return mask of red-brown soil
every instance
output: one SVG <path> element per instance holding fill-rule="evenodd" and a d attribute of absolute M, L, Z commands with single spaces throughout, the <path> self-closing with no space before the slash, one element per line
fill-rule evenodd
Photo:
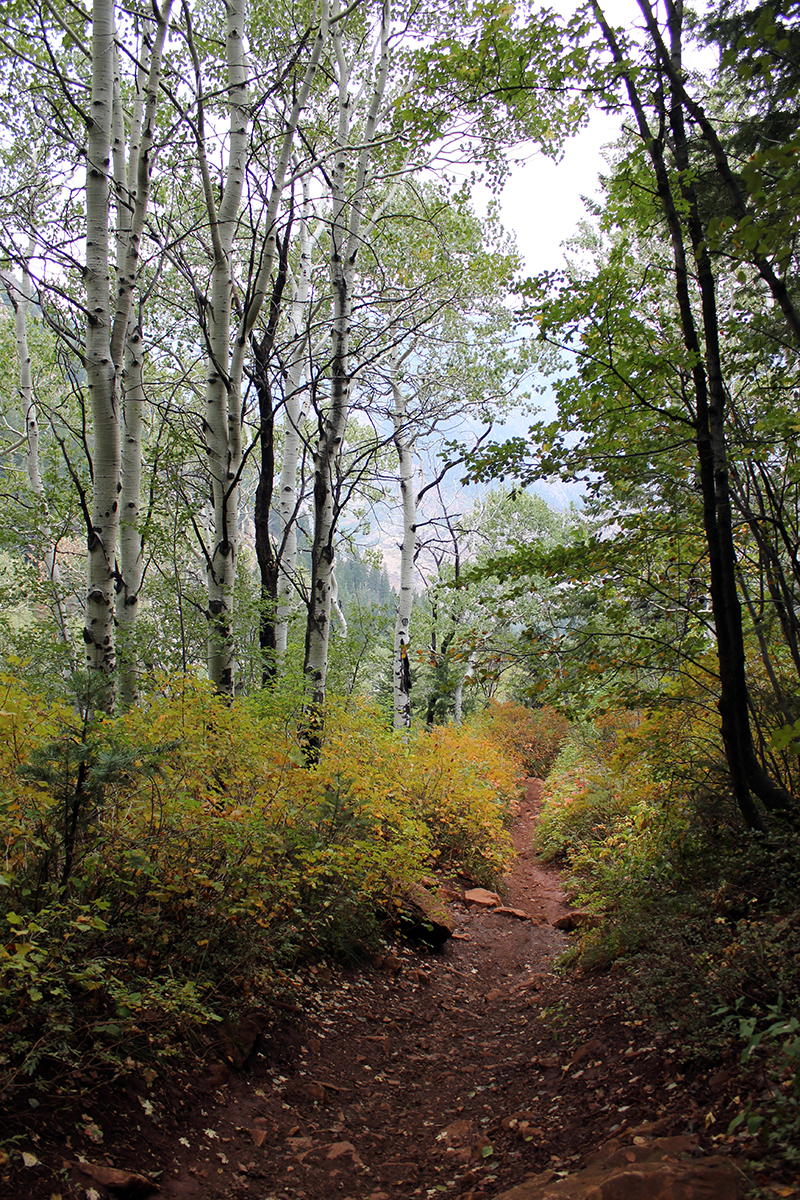
<path fill-rule="evenodd" d="M 567 1172 L 608 1139 L 691 1133 L 705 1149 L 726 1152 L 726 1127 L 732 1114 L 731 1075 L 718 1069 L 699 1073 L 682 1065 L 682 1048 L 670 1032 L 649 1027 L 631 1008 L 626 981 L 621 975 L 563 977 L 553 971 L 553 959 L 569 942 L 552 924 L 569 911 L 555 871 L 538 863 L 530 847 L 539 786 L 531 780 L 513 832 L 518 858 L 505 882 L 504 903 L 527 913 L 525 918 L 466 908 L 455 890 L 452 906 L 459 928 L 441 952 L 431 955 L 407 946 L 395 948 L 371 968 L 350 972 L 308 971 L 308 990 L 261 1033 L 241 1071 L 213 1062 L 202 1076 L 176 1075 L 168 1081 L 134 1077 L 47 1116 L 32 1113 L 29 1138 L 17 1144 L 38 1162 L 5 1177 L 0 1193 L 15 1200 L 86 1199 L 147 1194 L 132 1180 L 127 1191 L 110 1192 L 96 1166 L 136 1172 L 157 1180 L 164 1200 L 252 1197 L 256 1200 L 398 1200 L 409 1197 L 489 1197 L 545 1168 Z"/>

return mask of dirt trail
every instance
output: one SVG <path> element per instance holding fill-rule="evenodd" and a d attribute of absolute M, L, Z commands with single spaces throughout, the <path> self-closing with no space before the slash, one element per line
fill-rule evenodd
<path fill-rule="evenodd" d="M 566 981 L 551 972 L 552 960 L 568 940 L 552 923 L 568 911 L 556 873 L 537 863 L 530 846 L 539 786 L 531 780 L 513 831 L 517 858 L 504 890 L 505 905 L 527 912 L 526 918 L 472 909 L 453 899 L 457 931 L 440 954 L 426 955 L 409 948 L 393 952 L 371 970 L 333 976 L 319 971 L 301 1010 L 287 1015 L 260 1037 L 242 1072 L 216 1066 L 186 1089 L 185 1081 L 150 1101 L 146 1088 L 133 1087 L 97 1112 L 87 1100 L 86 1122 L 102 1132 L 102 1142 L 73 1134 L 60 1153 L 72 1165 L 81 1154 L 88 1162 L 158 1176 L 163 1200 L 198 1200 L 251 1196 L 260 1200 L 316 1200 L 336 1196 L 359 1200 L 391 1200 L 442 1195 L 470 1198 L 495 1195 L 530 1174 L 545 1169 L 568 1170 L 608 1137 L 719 1128 L 713 1106 L 724 1108 L 724 1079 L 714 1096 L 708 1081 L 676 1074 L 676 1050 L 664 1033 L 652 1038 L 640 1020 L 631 1019 L 620 978 Z M 110 1196 L 98 1172 L 86 1174 L 71 1165 L 71 1185 L 35 1195 Z"/>
<path fill-rule="evenodd" d="M 305 1011 L 299 1029 L 289 1021 L 277 1028 L 256 1056 L 253 1075 L 233 1078 L 204 1111 L 216 1138 L 197 1129 L 189 1139 L 199 1158 L 192 1163 L 181 1153 L 178 1176 L 165 1170 L 162 1193 L 170 1200 L 249 1194 L 261 1197 L 399 1197 L 424 1195 L 439 1184 L 454 1196 L 496 1183 L 502 1166 L 521 1161 L 519 1122 L 527 1131 L 539 1122 L 530 1111 L 532 1074 L 540 1083 L 559 1066 L 530 1067 L 542 1053 L 542 1033 L 537 1020 L 551 960 L 566 942 L 549 921 L 567 911 L 556 873 L 537 866 L 530 847 L 538 785 L 530 784 L 513 831 L 517 859 L 503 889 L 505 904 L 528 912 L 530 920 L 452 904 L 457 932 L 438 955 L 422 955 L 408 948 L 389 954 L 378 968 L 322 984 Z M 548 1037 L 545 1058 L 553 1051 Z"/>

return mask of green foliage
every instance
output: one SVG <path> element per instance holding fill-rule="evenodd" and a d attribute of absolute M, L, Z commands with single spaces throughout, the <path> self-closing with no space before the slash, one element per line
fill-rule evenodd
<path fill-rule="evenodd" d="M 563 608 L 544 571 L 531 572 L 531 564 L 537 556 L 560 545 L 583 527 L 576 512 L 566 514 L 554 511 L 542 499 L 527 492 L 500 488 L 484 494 L 450 531 L 458 548 L 452 560 L 443 555 L 438 563 L 438 575 L 419 604 L 413 627 L 425 629 L 425 648 L 417 650 L 412 703 L 429 723 L 446 721 L 453 715 L 456 686 L 464 685 L 463 708 L 466 713 L 483 702 L 510 698 L 557 703 L 558 688 L 548 651 L 557 653 Z M 555 684 L 545 692 L 545 677 Z"/>
<path fill-rule="evenodd" d="M 535 140 L 548 153 L 556 157 L 566 136 L 580 126 L 586 116 L 587 104 L 580 89 L 572 89 L 568 80 L 583 77 L 587 64 L 587 49 L 580 41 L 581 14 L 566 23 L 551 10 L 511 2 L 500 5 L 482 2 L 472 4 L 467 12 L 459 1 L 438 8 L 433 28 L 423 48 L 410 55 L 420 79 L 397 115 L 405 124 L 427 129 L 447 105 L 465 112 L 471 122 L 470 137 L 480 139 L 482 156 L 492 176 L 502 179 L 506 167 L 503 152 L 507 145 Z"/>
<path fill-rule="evenodd" d="M 717 1062 L 741 1057 L 743 1107 L 732 1131 L 759 1135 L 760 1152 L 793 1163 L 799 1111 L 796 1078 L 800 1000 L 800 838 L 796 831 L 776 830 L 766 835 L 742 829 L 735 807 L 713 765 L 714 724 L 695 697 L 694 721 L 683 706 L 666 704 L 648 713 L 619 712 L 573 728 L 547 781 L 538 838 L 544 856 L 565 861 L 580 904 L 602 915 L 601 927 L 583 932 L 569 952 L 569 963 L 588 969 L 617 969 L 629 973 L 636 1003 L 681 1036 L 685 1057 Z"/>
<path fill-rule="evenodd" d="M 741 1064 L 751 1064 L 755 1058 L 766 1077 L 767 1088 L 762 1093 L 760 1102 L 744 1109 L 731 1121 L 728 1132 L 732 1135 L 743 1125 L 749 1134 L 757 1134 L 768 1154 L 778 1151 L 787 1162 L 795 1165 L 800 1164 L 800 1018 L 785 1013 L 783 996 L 779 995 L 778 1000 L 759 1015 L 742 1016 L 742 999 L 737 1000 L 733 1013 L 723 1009 L 716 1014 L 724 1017 L 724 1024 L 738 1026 L 738 1036 L 745 1044 L 741 1052 Z"/>

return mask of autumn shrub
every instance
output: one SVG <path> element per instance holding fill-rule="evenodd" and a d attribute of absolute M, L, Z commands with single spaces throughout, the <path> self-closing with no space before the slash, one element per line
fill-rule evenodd
<path fill-rule="evenodd" d="M 617 715 L 621 728 L 616 730 L 613 718 L 607 715 L 593 723 L 586 722 L 574 724 L 545 783 L 542 814 L 537 830 L 537 846 L 544 860 L 563 859 L 573 872 L 573 883 L 589 898 L 594 891 L 606 900 L 609 883 L 623 859 L 628 876 L 640 859 L 652 862 L 654 834 L 659 825 L 664 792 L 638 760 L 620 761 L 619 734 L 631 732 L 637 719 L 633 714 Z"/>
<path fill-rule="evenodd" d="M 522 773 L 520 765 L 504 753 L 495 739 L 471 727 L 437 726 L 417 732 L 410 742 L 405 767 L 404 787 L 415 811 L 428 829 L 438 865 L 446 870 L 460 872 L 478 884 L 493 886 L 497 883 L 511 855 L 511 842 L 506 828 L 520 788 Z"/>
<path fill-rule="evenodd" d="M 309 769 L 302 749 L 302 705 L 288 692 L 228 706 L 196 679 L 159 680 L 140 706 L 112 720 L 99 714 L 85 719 L 70 706 L 44 701 L 12 679 L 0 680 L 0 813 L 3 859 L 0 877 L 0 1025 L 5 1033 L 0 1086 L 53 1083 L 96 1065 L 107 1069 L 186 1052 L 230 1006 L 253 1004 L 305 958 L 351 959 L 382 934 L 382 908 L 397 884 L 417 878 L 438 863 L 494 883 L 508 852 L 507 820 L 517 770 L 493 740 L 468 730 L 419 731 L 405 741 L 388 729 L 379 711 L 354 698 L 327 706 L 319 764 Z"/>
<path fill-rule="evenodd" d="M 758 1134 L 763 1153 L 786 1158 L 797 1131 L 798 1109 L 795 1081 L 800 992 L 800 833 L 781 826 L 766 834 L 745 830 L 718 771 L 719 747 L 713 716 L 698 703 L 693 710 L 669 702 L 649 713 L 606 714 L 601 725 L 574 727 L 547 781 L 539 842 L 543 853 L 563 863 L 580 902 L 603 914 L 601 927 L 579 933 L 565 960 L 586 969 L 613 967 L 630 975 L 634 1003 L 655 1019 L 680 1034 L 684 1056 L 730 1066 L 739 1059 L 738 1035 L 751 1038 L 748 1061 L 740 1063 L 741 1127 Z"/>
<path fill-rule="evenodd" d="M 494 702 L 471 719 L 471 724 L 500 744 L 506 753 L 519 762 L 528 777 L 544 778 L 552 767 L 568 733 L 569 723 L 566 717 L 549 706 L 529 708 L 512 701 Z"/>

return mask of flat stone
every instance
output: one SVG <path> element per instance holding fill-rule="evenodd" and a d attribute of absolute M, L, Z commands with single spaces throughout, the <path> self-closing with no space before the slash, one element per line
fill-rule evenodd
<path fill-rule="evenodd" d="M 494 909 L 493 911 L 495 915 L 508 916 L 524 920 L 531 920 L 530 915 L 521 909 L 510 907 L 502 906 Z"/>
<path fill-rule="evenodd" d="M 461 1146 L 471 1143 L 475 1136 L 475 1126 L 472 1120 L 466 1119 L 458 1119 L 450 1124 L 437 1135 L 436 1142 L 443 1142 L 446 1147 Z"/>
<path fill-rule="evenodd" d="M 75 1164 L 79 1171 L 124 1200 L 138 1200 L 160 1190 L 159 1185 L 144 1175 L 137 1173 L 108 1167 L 81 1161 Z"/>
<path fill-rule="evenodd" d="M 570 1066 L 577 1066 L 581 1061 L 589 1056 L 595 1057 L 604 1053 L 607 1051 L 607 1047 L 599 1038 L 593 1038 L 581 1046 L 575 1051 L 570 1060 Z"/>
<path fill-rule="evenodd" d="M 741 1171 L 728 1159 L 716 1156 L 699 1159 L 687 1156 L 698 1148 L 690 1138 L 662 1138 L 640 1145 L 621 1147 L 612 1143 L 595 1155 L 584 1169 L 559 1180 L 549 1171 L 530 1177 L 519 1185 L 499 1195 L 496 1200 L 742 1200 L 746 1190 L 746 1181 Z"/>
<path fill-rule="evenodd" d="M 495 893 L 483 888 L 473 888 L 465 892 L 464 897 L 465 902 L 468 906 L 486 909 L 500 906 L 500 897 Z"/>
<path fill-rule="evenodd" d="M 456 925 L 453 915 L 441 900 L 421 884 L 414 883 L 404 886 L 394 898 L 395 920 L 406 935 L 435 947 L 440 946 L 454 934 Z"/>
<path fill-rule="evenodd" d="M 351 1142 L 345 1141 L 334 1143 L 327 1148 L 326 1159 L 331 1160 L 335 1160 L 343 1156 L 349 1156 L 355 1165 L 359 1166 L 363 1165 L 355 1147 Z"/>
<path fill-rule="evenodd" d="M 218 1035 L 226 1061 L 240 1071 L 256 1047 L 259 1036 L 263 1033 L 269 1022 L 266 1013 L 253 1012 L 244 1016 L 224 1020 L 218 1027 Z"/>
<path fill-rule="evenodd" d="M 513 995 L 520 991 L 531 990 L 537 991 L 545 989 L 547 982 L 547 977 L 545 973 L 541 972 L 528 976 L 511 986 L 510 991 Z"/>

